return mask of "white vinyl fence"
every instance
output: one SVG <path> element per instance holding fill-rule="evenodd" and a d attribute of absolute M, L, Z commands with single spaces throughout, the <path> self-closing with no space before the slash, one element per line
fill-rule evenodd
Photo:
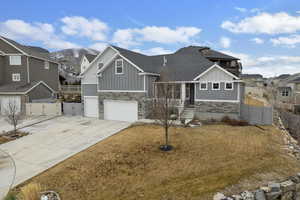
<path fill-rule="evenodd" d="M 273 123 L 273 107 L 253 106 L 245 104 L 242 104 L 241 107 L 241 111 L 240 116 L 241 114 L 241 119 L 246 121 L 250 124 L 255 125 L 272 125 Z"/>
<path fill-rule="evenodd" d="M 41 115 L 52 116 L 57 116 L 62 115 L 62 108 L 61 103 L 26 103 L 26 115 L 31 116 L 37 116 Z"/>

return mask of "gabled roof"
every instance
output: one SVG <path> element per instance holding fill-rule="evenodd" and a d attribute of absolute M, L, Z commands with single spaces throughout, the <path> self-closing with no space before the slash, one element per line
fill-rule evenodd
<path fill-rule="evenodd" d="M 27 54 L 29 56 L 35 57 L 40 59 L 49 61 L 55 63 L 57 63 L 57 61 L 53 60 L 50 56 L 49 52 L 47 50 L 40 47 L 27 46 L 19 44 L 19 43 L 13 40 L 6 38 L 2 36 L 0 36 L 0 39 L 5 40 L 5 41 L 21 51 L 23 53 Z"/>
<path fill-rule="evenodd" d="M 296 83 L 300 83 L 300 77 L 298 77 L 294 79 L 289 82 Z"/>
<path fill-rule="evenodd" d="M 192 80 L 200 74 L 201 74 L 215 64 L 199 52 L 199 47 L 192 46 L 183 48 L 174 53 L 170 54 L 159 55 L 153 56 L 149 56 L 136 52 L 115 46 L 111 45 L 112 48 L 119 52 L 123 56 L 134 64 L 140 68 L 145 72 L 150 73 L 163 74 L 168 77 L 168 81 L 187 81 Z M 236 58 L 219 53 L 218 55 L 232 59 L 238 59 Z M 213 53 L 217 51 L 211 51 Z M 218 54 L 214 54 L 215 56 Z"/>
<path fill-rule="evenodd" d="M 48 88 L 53 92 L 54 92 L 54 90 L 48 86 L 45 82 L 41 81 L 34 81 L 26 84 L 14 83 L 13 83 L 2 85 L 0 87 L 0 94 L 2 93 L 19 94 L 25 94 L 27 93 L 34 88 L 39 85 L 42 84 L 46 86 Z"/>
<path fill-rule="evenodd" d="M 97 56 L 98 55 L 89 54 L 85 54 L 84 56 L 86 57 L 90 64 Z"/>
<path fill-rule="evenodd" d="M 217 59 L 234 60 L 239 60 L 239 58 L 236 58 L 232 56 L 222 53 L 218 51 L 213 50 L 208 47 L 198 46 L 190 46 L 182 48 L 175 52 L 176 53 L 185 54 L 196 53 L 201 55 L 206 58 L 213 59 Z"/>

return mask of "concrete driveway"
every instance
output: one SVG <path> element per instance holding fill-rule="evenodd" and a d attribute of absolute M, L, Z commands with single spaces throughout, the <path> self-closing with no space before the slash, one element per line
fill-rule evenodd
<path fill-rule="evenodd" d="M 128 122 L 110 121 L 79 117 L 69 117 L 64 116 L 53 119 L 22 129 L 24 131 L 31 133 L 31 135 L 26 136 L 14 141 L 0 145 L 0 149 L 10 154 L 15 161 L 16 167 L 16 178 L 13 186 L 15 186 L 27 180 L 64 160 L 81 151 L 116 133 L 130 125 Z M 7 180 L 0 178 L 0 186 L 3 186 Z M 1 173 L 1 167 L 0 169 L 0 175 Z"/>

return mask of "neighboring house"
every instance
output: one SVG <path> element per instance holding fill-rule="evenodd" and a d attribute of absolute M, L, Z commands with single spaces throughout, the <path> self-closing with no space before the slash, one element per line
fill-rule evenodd
<path fill-rule="evenodd" d="M 245 84 L 245 94 L 247 95 L 251 95 L 259 97 L 263 97 L 264 91 L 264 87 L 265 81 L 262 75 L 258 74 L 241 74 L 240 77 L 244 82 Z"/>
<path fill-rule="evenodd" d="M 277 92 L 278 90 L 277 99 L 279 101 L 285 103 L 289 103 L 293 104 L 298 105 L 300 104 L 300 77 L 297 77 L 287 83 L 286 86 L 282 87 L 278 87 Z"/>
<path fill-rule="evenodd" d="M 81 71 L 79 72 L 83 73 L 94 59 L 95 59 L 97 55 L 88 54 L 84 54 L 86 55 L 83 55 L 81 59 L 80 66 Z"/>
<path fill-rule="evenodd" d="M 226 115 L 235 118 L 239 118 L 240 110 L 240 105 L 244 97 L 244 87 L 243 83 L 239 77 L 241 70 L 241 65 L 238 61 L 239 59 L 210 49 L 207 47 L 200 47 L 192 46 L 183 48 L 172 54 L 149 56 L 114 46 L 108 46 L 104 51 L 97 56 L 85 71 L 81 73 L 82 97 L 84 104 L 84 115 L 88 117 L 95 117 L 100 119 L 130 121 L 135 121 L 143 118 L 147 118 L 151 112 L 149 105 L 150 100 L 157 97 L 157 89 L 159 85 L 165 83 L 162 79 L 162 75 L 167 77 L 168 83 L 173 83 L 173 93 L 172 97 L 176 100 L 179 113 L 183 113 L 187 110 L 193 112 L 193 115 L 202 119 L 219 118 Z"/>
<path fill-rule="evenodd" d="M 7 111 L 9 102 L 15 102 L 21 112 L 25 114 L 25 102 L 32 102 L 38 100 L 54 98 L 59 88 L 59 74 L 58 70 L 59 64 L 49 58 L 49 53 L 48 51 L 38 47 L 24 46 L 14 41 L 0 36 L 0 114 L 5 114 Z"/>

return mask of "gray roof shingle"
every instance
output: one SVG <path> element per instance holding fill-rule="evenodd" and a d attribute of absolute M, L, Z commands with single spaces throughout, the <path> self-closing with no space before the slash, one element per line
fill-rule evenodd
<path fill-rule="evenodd" d="M 53 59 L 52 60 L 48 51 L 42 48 L 38 47 L 28 46 L 22 45 L 15 41 L 8 38 L 6 38 L 2 36 L 0 36 L 3 39 L 15 46 L 30 56 L 31 56 L 39 58 L 50 61 L 56 63 L 58 62 Z"/>
<path fill-rule="evenodd" d="M 159 55 L 155 56 L 149 56 L 145 55 L 115 46 L 111 46 L 119 51 L 121 55 L 122 55 L 128 59 L 140 68 L 146 72 L 155 73 L 163 73 L 167 77 L 168 81 L 188 81 L 192 80 L 213 65 L 214 63 L 204 56 L 201 55 L 199 51 L 198 51 L 200 47 L 189 47 L 183 48 L 172 54 Z M 231 59 L 238 59 L 233 57 L 225 55 Z M 164 66 L 164 59 L 168 60 Z M 218 54 L 224 57 L 225 54 Z"/>

